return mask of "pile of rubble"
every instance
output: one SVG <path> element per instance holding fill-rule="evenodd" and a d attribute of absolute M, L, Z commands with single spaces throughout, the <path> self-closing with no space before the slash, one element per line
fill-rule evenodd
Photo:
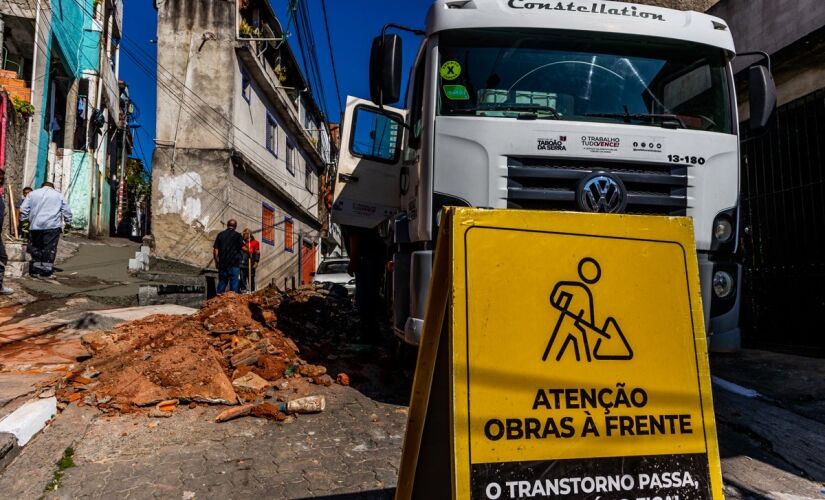
<path fill-rule="evenodd" d="M 310 397 L 315 385 L 328 386 L 336 382 L 324 366 L 309 364 L 300 357 L 298 345 L 278 328 L 280 322 L 301 323 L 311 331 L 316 331 L 335 317 L 354 318 L 350 302 L 323 288 L 308 286 L 286 292 L 271 288 L 249 295 L 226 294 L 208 301 L 197 314 L 186 316 L 159 315 L 120 325 L 108 332 L 95 332 L 85 335 L 82 340 L 93 356 L 57 383 L 56 392 L 60 402 L 95 406 L 105 412 L 149 411 L 150 416 L 170 416 L 179 405 L 218 404 L 235 406 L 218 416 L 219 421 L 247 414 L 281 420 L 289 413 L 323 411 L 323 396 Z M 336 375 L 337 383 L 348 385 L 349 380 L 345 372 Z M 282 317 L 291 310 L 301 313 L 290 319 Z M 306 314 L 311 306 L 314 321 Z"/>

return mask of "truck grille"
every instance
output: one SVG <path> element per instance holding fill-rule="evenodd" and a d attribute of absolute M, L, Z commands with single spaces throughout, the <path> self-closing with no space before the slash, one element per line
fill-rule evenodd
<path fill-rule="evenodd" d="M 578 210 L 575 200 L 577 187 L 581 180 L 590 174 L 600 172 L 610 173 L 621 179 L 628 191 L 628 202 L 626 214 L 685 215 L 687 209 L 688 165 L 657 163 L 640 163 L 611 160 L 577 160 L 554 158 L 508 157 L 508 208 L 515 208 L 539 210 Z"/>

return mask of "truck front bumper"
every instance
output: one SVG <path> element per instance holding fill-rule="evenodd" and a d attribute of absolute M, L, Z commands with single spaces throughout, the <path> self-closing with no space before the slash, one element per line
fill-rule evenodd
<path fill-rule="evenodd" d="M 740 263 L 712 261 L 708 253 L 699 253 L 698 258 L 704 317 L 709 350 L 715 352 L 735 351 L 741 348 L 740 310 L 743 268 Z M 723 269 L 733 275 L 736 288 L 732 296 L 726 299 L 720 299 L 715 296 L 713 289 L 713 278 L 715 271 Z"/>

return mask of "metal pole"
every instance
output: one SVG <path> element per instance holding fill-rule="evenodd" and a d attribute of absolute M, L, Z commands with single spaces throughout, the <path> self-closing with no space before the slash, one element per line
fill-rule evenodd
<path fill-rule="evenodd" d="M 13 189 L 11 185 L 7 186 L 9 194 L 9 200 L 11 216 L 10 219 L 11 225 L 13 229 L 13 234 L 15 238 L 19 238 L 18 223 L 18 217 L 13 194 Z"/>
<path fill-rule="evenodd" d="M 117 233 L 123 220 L 123 213 L 125 193 L 125 186 L 126 184 L 125 179 L 126 157 L 126 135 L 128 128 L 126 125 L 122 130 L 122 144 L 119 174 L 118 197 L 118 202 L 116 218 L 116 225 L 115 232 Z"/>

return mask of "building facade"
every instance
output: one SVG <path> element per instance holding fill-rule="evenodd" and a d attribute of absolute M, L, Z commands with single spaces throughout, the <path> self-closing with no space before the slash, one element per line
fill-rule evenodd
<path fill-rule="evenodd" d="M 123 151 L 111 146 L 124 125 L 118 79 L 118 50 L 122 29 L 122 0 L 17 0 L 0 6 L 3 29 L 2 85 L 12 94 L 16 93 L 31 104 L 27 127 L 25 151 L 14 165 L 5 165 L 15 182 L 10 184 L 18 192 L 25 186 L 38 187 L 47 179 L 65 193 L 74 213 L 73 228 L 92 236 L 109 235 L 112 222 L 111 185 L 113 173 L 110 166 Z"/>
<path fill-rule="evenodd" d="M 821 284 L 825 276 L 825 217 L 825 178 L 823 172 L 825 153 L 822 142 L 825 125 L 825 3 L 820 0 L 722 0 L 708 11 L 729 23 L 738 52 L 763 51 L 771 56 L 772 70 L 777 88 L 778 107 L 775 124 L 766 134 L 755 136 L 748 131 L 748 69 L 751 64 L 767 64 L 761 57 L 741 56 L 733 62 L 739 97 L 739 110 L 742 133 L 740 234 L 743 261 L 745 265 L 743 339 L 746 346 L 811 355 L 825 356 L 825 339 L 820 333 L 819 319 L 825 312 L 825 292 Z"/>
<path fill-rule="evenodd" d="M 262 256 L 257 278 L 259 284 L 274 282 L 282 286 L 309 282 L 318 260 L 322 225 L 319 207 L 321 196 L 319 178 L 326 170 L 332 155 L 328 129 L 268 1 L 171 0 L 158 4 L 158 62 L 157 135 L 153 163 L 152 206 L 152 230 L 155 258 L 201 269 L 213 267 L 212 243 L 229 219 L 237 219 L 240 230 L 248 227 L 260 242 Z"/>

